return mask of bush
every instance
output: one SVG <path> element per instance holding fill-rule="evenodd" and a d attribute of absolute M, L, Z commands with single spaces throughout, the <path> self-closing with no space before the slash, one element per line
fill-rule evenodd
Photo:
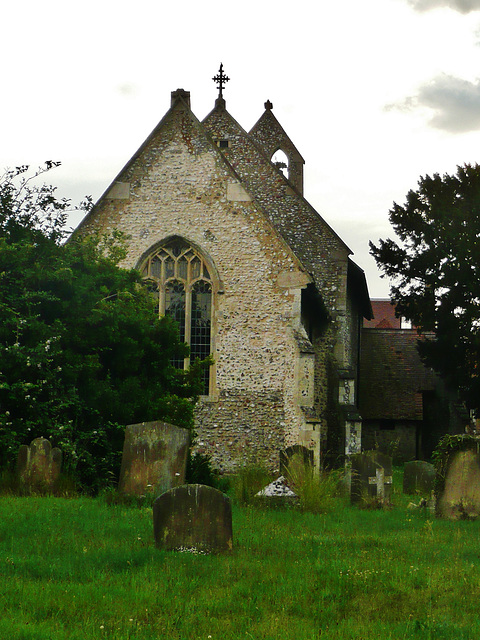
<path fill-rule="evenodd" d="M 190 452 L 187 463 L 186 482 L 190 484 L 201 484 L 213 487 L 221 491 L 225 492 L 229 489 L 230 483 L 228 479 L 221 476 L 219 471 L 213 467 L 211 457 L 205 454 Z"/>
<path fill-rule="evenodd" d="M 20 445 L 29 444 L 35 437 L 44 436 L 63 451 L 63 469 L 84 490 L 95 493 L 116 478 L 120 464 L 124 425 L 161 419 L 181 427 L 193 429 L 193 405 L 201 388 L 202 363 L 196 362 L 189 371 L 176 369 L 171 359 L 185 357 L 189 347 L 180 341 L 177 324 L 170 318 L 159 318 L 154 298 L 146 289 L 138 272 L 119 268 L 117 264 L 124 254 L 123 238 L 118 232 L 107 238 L 72 238 L 66 243 L 64 225 L 69 202 L 56 199 L 54 187 L 32 183 L 44 170 L 26 179 L 27 167 L 20 167 L 0 177 L 0 281 L 0 466 L 13 468 Z M 47 169 L 56 164 L 47 162 Z"/>

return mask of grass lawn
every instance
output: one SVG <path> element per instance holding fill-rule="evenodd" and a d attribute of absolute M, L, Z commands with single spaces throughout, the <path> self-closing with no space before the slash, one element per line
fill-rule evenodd
<path fill-rule="evenodd" d="M 234 552 L 226 555 L 211 556 L 159 551 L 154 547 L 151 509 L 108 505 L 101 499 L 21 498 L 0 496 L 0 638 L 5 640 L 182 639 L 228 640 L 235 639 L 301 640 L 319 638 L 358 640 L 396 639 L 477 639 L 480 635 L 480 522 L 442 522 L 429 515 L 405 510 L 409 499 L 398 495 L 392 511 L 365 511 L 343 504 L 327 515 L 313 515 L 290 510 L 265 511 L 247 507 L 234 507 Z"/>

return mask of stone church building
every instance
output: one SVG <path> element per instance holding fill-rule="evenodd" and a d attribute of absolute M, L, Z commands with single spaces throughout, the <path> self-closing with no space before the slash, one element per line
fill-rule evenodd
<path fill-rule="evenodd" d="M 107 233 L 117 229 L 129 234 L 128 254 L 121 266 L 138 268 L 158 298 L 159 312 L 176 318 L 182 339 L 190 344 L 190 358 L 177 364 L 188 368 L 190 360 L 212 354 L 213 362 L 204 379 L 204 393 L 196 406 L 197 449 L 211 455 L 217 467 L 230 472 L 242 464 L 255 462 L 278 468 L 279 450 L 298 443 L 312 449 L 317 465 L 327 453 L 340 457 L 357 449 L 361 423 L 357 408 L 359 340 L 362 317 L 372 317 L 364 273 L 350 258 L 351 250 L 303 197 L 303 158 L 273 114 L 271 102 L 248 134 L 227 111 L 223 93 L 223 68 L 215 79 L 220 90 L 213 109 L 201 123 L 190 110 L 190 93 L 181 89 L 171 93 L 171 108 L 81 223 L 77 234 Z M 280 150 L 286 159 L 283 167 L 271 159 Z"/>

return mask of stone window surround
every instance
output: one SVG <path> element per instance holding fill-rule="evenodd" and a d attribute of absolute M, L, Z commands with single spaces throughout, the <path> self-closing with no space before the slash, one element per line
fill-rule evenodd
<path fill-rule="evenodd" d="M 165 289 L 160 289 L 160 279 L 150 276 L 148 269 L 152 258 L 164 248 L 177 242 L 188 245 L 195 256 L 199 258 L 202 264 L 206 266 L 209 278 L 202 277 L 194 279 L 187 279 L 186 286 L 189 296 L 195 283 L 203 280 L 210 282 L 212 295 L 211 306 L 211 323 L 210 354 L 214 355 L 215 351 L 216 321 L 216 311 L 218 304 L 218 295 L 224 293 L 223 284 L 214 265 L 213 261 L 206 252 L 199 248 L 196 243 L 183 236 L 171 235 L 156 243 L 143 253 L 137 264 L 136 268 L 141 272 L 145 280 L 154 281 L 159 287 L 160 292 L 159 299 L 159 315 L 165 315 Z M 214 363 L 210 366 L 209 373 L 208 395 L 200 396 L 206 400 L 214 400 L 219 396 L 216 387 L 216 368 Z M 191 304 L 186 304 L 185 325 L 189 327 L 191 320 Z M 185 369 L 190 363 L 190 358 L 186 358 L 184 363 Z M 172 277 L 166 281 L 172 281 Z M 186 339 L 188 344 L 188 335 Z"/>

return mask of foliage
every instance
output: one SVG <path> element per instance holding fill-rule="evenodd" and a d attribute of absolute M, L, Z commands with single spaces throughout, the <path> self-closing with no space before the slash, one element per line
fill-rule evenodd
<path fill-rule="evenodd" d="M 479 410 L 480 403 L 480 165 L 466 165 L 458 168 L 455 175 L 437 175 L 421 177 L 416 191 L 409 191 L 405 204 L 401 206 L 395 203 L 390 212 L 390 221 L 400 241 L 381 240 L 378 246 L 370 243 L 371 252 L 384 275 L 392 279 L 391 296 L 396 305 L 397 313 L 409 319 L 421 334 L 428 334 L 419 343 L 419 351 L 426 364 L 441 374 L 452 387 L 458 389 L 471 408 Z"/>
<path fill-rule="evenodd" d="M 190 484 L 202 484 L 213 487 L 225 492 L 229 489 L 230 482 L 226 477 L 222 477 L 218 469 L 214 467 L 210 456 L 202 453 L 190 451 L 187 462 L 186 478 L 186 482 Z"/>
<path fill-rule="evenodd" d="M 162 418 L 181 427 L 192 428 L 194 400 L 200 389 L 201 364 L 197 363 L 189 372 L 180 371 L 171 364 L 171 358 L 186 355 L 188 347 L 179 341 L 176 324 L 168 318 L 158 318 L 151 295 L 142 287 L 139 272 L 118 268 L 117 263 L 123 253 L 121 233 L 105 238 L 73 238 L 62 244 L 69 201 L 56 199 L 54 187 L 34 183 L 43 170 L 26 179 L 24 166 L 5 174 L 0 183 L 0 465 L 13 463 L 20 445 L 40 436 L 47 437 L 63 451 L 65 472 L 75 477 L 85 487 L 97 489 L 115 477 L 119 465 L 125 424 Z"/>

